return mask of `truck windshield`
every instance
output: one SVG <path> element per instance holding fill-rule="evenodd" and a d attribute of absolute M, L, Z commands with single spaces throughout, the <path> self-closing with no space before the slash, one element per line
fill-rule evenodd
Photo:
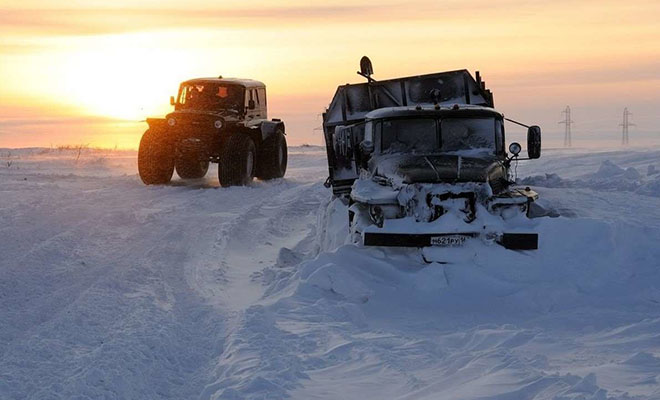
<path fill-rule="evenodd" d="M 178 109 L 185 109 L 210 111 L 219 110 L 231 110 L 240 111 L 244 102 L 244 88 L 237 85 L 230 85 L 208 82 L 210 83 L 197 83 L 185 84 L 181 86 L 178 102 Z"/>
<path fill-rule="evenodd" d="M 495 141 L 496 125 L 501 130 L 501 124 L 496 124 L 495 118 L 447 118 L 441 120 L 442 151 L 481 150 L 486 150 L 490 152 L 494 152 L 496 147 Z"/>
<path fill-rule="evenodd" d="M 439 121 L 441 129 L 437 129 L 438 120 L 431 118 L 407 118 L 384 120 L 376 123 L 376 141 L 380 140 L 380 150 L 384 153 L 407 152 L 451 152 L 469 150 L 492 153 L 496 153 L 496 146 L 503 142 L 501 121 L 489 117 L 484 118 L 446 118 Z"/>
<path fill-rule="evenodd" d="M 412 151 L 427 152 L 439 149 L 437 121 L 431 118 L 416 118 L 414 119 L 402 119 L 384 120 L 376 124 L 376 129 L 380 131 L 381 147 L 381 151 L 385 153 L 392 152 L 399 152 Z"/>

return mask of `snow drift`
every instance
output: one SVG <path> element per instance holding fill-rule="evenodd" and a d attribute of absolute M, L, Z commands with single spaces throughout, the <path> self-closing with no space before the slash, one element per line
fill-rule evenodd
<path fill-rule="evenodd" d="M 347 244 L 347 210 L 341 202 L 331 201 L 322 181 L 326 171 L 322 149 L 292 149 L 287 178 L 246 188 L 218 189 L 212 178 L 169 186 L 144 188 L 135 174 L 135 154 L 111 152 L 75 154 L 13 150 L 9 158 L 12 166 L 0 169 L 0 302 L 0 399 L 74 398 L 325 399 L 657 399 L 660 395 L 660 199 L 652 185 L 657 175 L 648 173 L 660 158 L 657 150 L 587 154 L 547 152 L 540 167 L 520 166 L 520 173 L 561 216 L 535 220 L 540 242 L 538 251 L 518 252 L 473 243 L 462 249 L 447 249 L 452 264 L 424 263 L 418 250 L 362 248 Z M 638 182 L 639 186 L 608 185 L 615 180 Z"/>

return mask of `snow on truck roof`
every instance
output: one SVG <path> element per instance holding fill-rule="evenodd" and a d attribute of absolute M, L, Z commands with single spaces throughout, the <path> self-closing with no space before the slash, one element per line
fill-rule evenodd
<path fill-rule="evenodd" d="M 234 78 L 214 77 L 208 77 L 206 78 L 196 78 L 185 81 L 181 84 L 186 84 L 206 82 L 223 83 L 239 85 L 246 87 L 265 87 L 265 84 L 263 82 L 251 79 Z"/>
<path fill-rule="evenodd" d="M 493 108 L 482 106 L 466 104 L 456 104 L 451 106 L 428 106 L 430 105 L 420 106 L 389 107 L 382 108 L 371 111 L 365 115 L 365 119 L 372 119 L 391 118 L 407 116 L 439 116 L 463 114 L 473 114 L 497 116 L 502 117 L 503 115 Z"/>
<path fill-rule="evenodd" d="M 324 115 L 324 128 L 362 121 L 368 113 L 380 109 L 394 107 L 415 107 L 419 105 L 426 107 L 432 107 L 436 104 L 443 106 L 452 106 L 456 103 L 470 105 L 490 107 L 494 106 L 492 94 L 486 87 L 478 72 L 476 80 L 466 69 L 429 74 L 344 85 L 338 87 L 332 100 Z"/>

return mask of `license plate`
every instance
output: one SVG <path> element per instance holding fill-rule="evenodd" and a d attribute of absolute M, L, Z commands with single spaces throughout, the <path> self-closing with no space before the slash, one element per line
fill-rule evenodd
<path fill-rule="evenodd" d="M 467 238 L 467 236 L 461 235 L 446 235 L 444 236 L 437 236 L 431 237 L 430 241 L 432 246 L 447 247 L 459 247 L 464 245 Z"/>

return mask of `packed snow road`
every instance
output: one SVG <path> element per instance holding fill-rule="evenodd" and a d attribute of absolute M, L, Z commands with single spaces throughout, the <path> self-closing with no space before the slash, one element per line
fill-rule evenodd
<path fill-rule="evenodd" d="M 262 297 L 261 285 L 253 282 L 252 274 L 276 263 L 281 247 L 307 249 L 305 242 L 316 221 L 319 205 L 327 194 L 319 181 L 323 173 L 318 155 L 292 154 L 292 165 L 286 182 L 258 183 L 249 188 L 220 189 L 211 172 L 207 179 L 184 184 L 180 181 L 169 187 L 144 187 L 135 174 L 135 154 L 87 154 L 76 162 L 74 154 L 53 153 L 17 156 L 11 169 L 3 170 L 0 209 L 2 266 L 0 280 L 0 398 L 177 398 L 198 398 L 224 349 L 224 338 L 240 319 L 239 312 Z"/>
<path fill-rule="evenodd" d="M 540 192 L 544 202 L 563 216 L 537 221 L 541 249 L 535 252 L 511 252 L 495 246 L 461 248 L 457 263 L 424 265 L 417 250 L 365 249 L 346 244 L 346 209 L 321 185 L 327 173 L 323 151 L 318 148 L 292 148 L 287 178 L 243 188 L 219 189 L 212 170 L 205 179 L 162 187 L 144 187 L 136 175 L 134 152 L 76 152 L 41 149 L 0 150 L 0 399 L 100 398 L 117 399 L 350 399 L 383 398 L 420 399 L 660 399 L 660 233 L 660 156 L 659 149 L 597 153 L 550 151 L 537 163 L 521 164 L 517 175 Z"/>

